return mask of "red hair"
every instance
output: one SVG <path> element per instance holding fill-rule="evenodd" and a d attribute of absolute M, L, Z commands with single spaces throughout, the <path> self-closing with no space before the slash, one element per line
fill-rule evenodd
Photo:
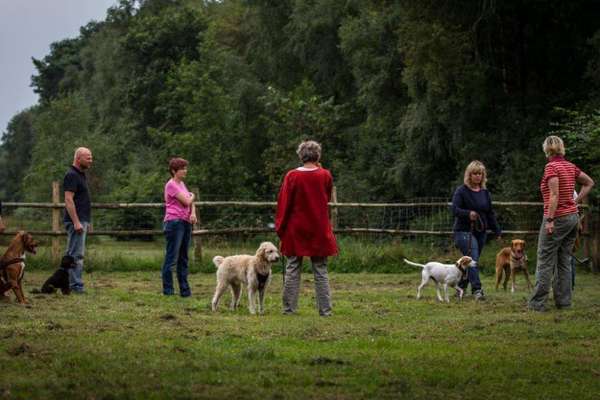
<path fill-rule="evenodd" d="M 169 172 L 172 177 L 174 176 L 177 171 L 187 167 L 188 163 L 188 161 L 182 158 L 172 158 L 169 162 Z"/>

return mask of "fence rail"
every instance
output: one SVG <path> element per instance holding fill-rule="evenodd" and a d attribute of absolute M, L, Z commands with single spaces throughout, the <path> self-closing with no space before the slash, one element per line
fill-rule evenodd
<path fill-rule="evenodd" d="M 451 202 L 417 202 L 395 203 L 354 203 L 330 202 L 329 206 L 332 210 L 332 214 L 343 208 L 409 208 L 436 207 L 451 207 Z M 343 228 L 335 227 L 334 232 L 339 233 L 366 233 L 400 235 L 451 235 L 453 230 L 427 229 L 396 229 L 374 228 Z M 198 201 L 193 203 L 197 208 L 208 207 L 238 206 L 243 207 L 276 207 L 277 203 L 269 201 Z M 239 228 L 215 229 L 194 229 L 191 234 L 200 236 L 242 233 L 267 233 L 274 232 L 274 228 L 238 227 Z M 159 229 L 148 229 L 126 230 L 103 229 L 90 231 L 89 235 L 132 236 L 143 236 L 162 235 L 163 231 Z M 92 209 L 160 209 L 164 208 L 164 203 L 92 203 Z M 49 209 L 56 211 L 64 210 L 64 203 L 42 202 L 4 202 L 3 207 L 8 208 L 20 208 Z M 504 202 L 500 201 L 493 203 L 498 207 L 518 206 L 533 207 L 543 207 L 543 202 Z M 57 229 L 49 230 L 29 230 L 33 234 L 47 236 L 66 236 L 66 232 L 54 224 Z M 538 230 L 516 229 L 518 230 L 504 230 L 504 234 L 527 235 L 537 234 Z M 7 229 L 2 235 L 13 235 L 16 231 Z M 586 209 L 590 207 L 583 205 Z"/>
<path fill-rule="evenodd" d="M 423 201 L 383 203 L 339 202 L 335 188 L 329 205 L 332 225 L 337 234 L 372 234 L 406 236 L 449 236 L 453 233 L 451 229 L 453 218 L 450 212 L 451 203 L 446 201 Z M 273 212 L 277 204 L 273 201 L 195 201 L 199 222 L 192 231 L 194 238 L 196 255 L 202 257 L 201 237 L 216 235 L 274 233 Z M 161 229 L 156 229 L 160 218 L 160 210 L 164 208 L 164 203 L 141 203 L 115 202 L 113 203 L 92 203 L 92 208 L 98 210 L 127 210 L 142 209 L 151 210 L 144 213 L 145 224 L 138 223 L 120 224 L 125 229 L 114 229 L 109 215 L 90 231 L 89 235 L 122 237 L 133 236 L 156 236 L 164 234 Z M 537 235 L 542 214 L 543 203 L 527 201 L 497 201 L 493 204 L 500 211 L 504 235 Z M 65 205 L 60 201 L 59 182 L 52 182 L 52 202 L 3 202 L 5 209 L 18 208 L 41 209 L 51 210 L 51 229 L 27 230 L 35 235 L 52 237 L 52 257 L 60 255 L 58 238 L 67 235 L 60 222 L 60 214 Z M 595 230 L 597 215 L 593 215 L 591 223 L 584 223 L 584 247 L 586 256 L 591 257 L 596 265 L 600 265 L 600 242 L 599 233 Z M 14 235 L 15 229 L 8 229 L 1 235 Z M 590 207 L 584 204 L 583 209 L 585 213 L 590 213 Z M 136 225 L 146 229 L 135 229 Z M 193 189 L 199 198 L 197 189 Z"/>
<path fill-rule="evenodd" d="M 398 203 L 364 203 L 330 202 L 329 206 L 333 208 L 349 208 L 362 207 L 366 208 L 397 207 L 414 207 L 451 206 L 451 202 L 420 202 Z M 256 207 L 274 207 L 278 204 L 273 201 L 198 201 L 193 204 L 200 207 L 207 206 L 233 206 Z M 92 207 L 98 209 L 144 208 L 163 208 L 165 203 L 92 203 Z M 64 203 L 41 202 L 4 202 L 2 206 L 9 207 L 52 209 L 64 209 Z M 544 204 L 540 202 L 510 202 L 496 201 L 493 205 L 500 206 L 533 206 L 540 207 Z"/>
<path fill-rule="evenodd" d="M 352 203 L 330 202 L 329 206 L 333 213 L 341 208 L 408 208 L 431 207 L 451 207 L 451 202 L 419 202 L 397 203 Z M 452 235 L 452 230 L 394 229 L 372 228 L 340 228 L 336 227 L 333 232 L 340 233 L 366 233 L 400 235 Z M 277 202 L 259 201 L 198 201 L 193 203 L 197 208 L 208 207 L 236 206 L 247 207 L 276 207 Z M 267 233 L 274 232 L 274 228 L 238 227 L 240 228 L 216 229 L 194 229 L 191 234 L 201 236 L 241 233 Z M 88 235 L 131 236 L 145 236 L 162 235 L 164 231 L 157 229 L 120 230 L 104 230 L 91 230 Z M 164 208 L 164 203 L 92 203 L 92 209 L 160 209 Z M 64 209 L 64 203 L 41 202 L 3 202 L 4 208 L 18 208 L 51 209 L 56 212 Z M 495 202 L 495 206 L 514 206 L 541 207 L 544 203 L 538 202 Z M 29 230 L 33 234 L 47 236 L 66 236 L 66 232 L 60 228 L 51 230 Z M 524 235 L 537 234 L 538 230 L 504 230 L 505 234 L 520 234 Z M 7 230 L 2 235 L 12 235 L 17 231 Z"/>

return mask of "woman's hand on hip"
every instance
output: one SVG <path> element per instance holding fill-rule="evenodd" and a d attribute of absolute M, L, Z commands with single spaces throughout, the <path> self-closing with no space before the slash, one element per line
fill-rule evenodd
<path fill-rule="evenodd" d="M 546 222 L 545 225 L 546 232 L 548 235 L 552 235 L 554 231 L 554 221 L 549 221 L 551 222 Z"/>

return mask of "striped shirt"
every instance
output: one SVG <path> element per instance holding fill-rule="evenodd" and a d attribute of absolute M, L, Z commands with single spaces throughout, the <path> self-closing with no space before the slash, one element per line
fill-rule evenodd
<path fill-rule="evenodd" d="M 547 218 L 550 199 L 550 189 L 548 185 L 548 180 L 554 177 L 558 177 L 559 181 L 558 190 L 559 191 L 557 208 L 554 217 L 559 217 L 565 215 L 577 213 L 578 211 L 576 204 L 574 201 L 573 194 L 577 177 L 580 175 L 581 171 L 578 167 L 568 161 L 561 155 L 551 157 L 546 165 L 540 186 L 542 194 L 544 206 L 544 216 Z"/>

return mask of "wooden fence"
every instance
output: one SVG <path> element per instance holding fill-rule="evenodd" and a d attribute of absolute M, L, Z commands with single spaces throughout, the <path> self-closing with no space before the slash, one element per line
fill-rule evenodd
<path fill-rule="evenodd" d="M 332 195 L 332 200 L 329 204 L 331 210 L 330 214 L 335 233 L 353 234 L 419 235 L 452 236 L 452 229 L 394 229 L 367 227 L 338 227 L 338 216 L 339 210 L 351 208 L 356 209 L 389 208 L 450 207 L 452 203 L 446 202 L 369 203 L 348 203 L 338 202 L 335 186 Z M 259 201 L 196 201 L 194 204 L 198 218 L 198 222 L 191 231 L 194 237 L 196 257 L 201 258 L 202 254 L 201 237 L 209 235 L 248 234 L 270 233 L 274 232 L 274 228 L 268 227 L 244 227 L 213 229 L 203 229 L 201 223 L 202 214 L 200 210 L 205 207 L 227 207 L 268 208 L 275 209 L 277 202 Z M 60 201 L 59 182 L 53 182 L 52 189 L 53 202 L 48 203 L 44 202 L 4 202 L 3 206 L 7 208 L 20 208 L 51 209 L 51 230 L 29 230 L 33 235 L 53 237 L 52 242 L 52 254 L 54 259 L 58 259 L 60 251 L 58 237 L 67 235 L 60 221 L 61 212 L 64 208 L 64 203 Z M 584 204 L 584 211 L 594 218 L 584 218 L 583 241 L 585 256 L 592 260 L 592 271 L 600 271 L 600 216 L 589 213 L 590 207 Z M 108 229 L 100 230 L 92 229 L 88 235 L 131 236 L 149 236 L 162 235 L 163 231 L 159 229 L 146 229 L 120 230 Z M 92 209 L 164 209 L 164 203 L 92 203 Z M 503 202 L 499 201 L 493 203 L 499 207 L 507 207 L 511 206 L 540 208 L 544 205 L 540 202 Z M 503 235 L 537 235 L 539 230 L 504 230 Z M 14 235 L 16 230 L 8 229 L 0 235 Z M 197 189 L 192 189 L 196 194 L 196 198 L 199 198 Z"/>

